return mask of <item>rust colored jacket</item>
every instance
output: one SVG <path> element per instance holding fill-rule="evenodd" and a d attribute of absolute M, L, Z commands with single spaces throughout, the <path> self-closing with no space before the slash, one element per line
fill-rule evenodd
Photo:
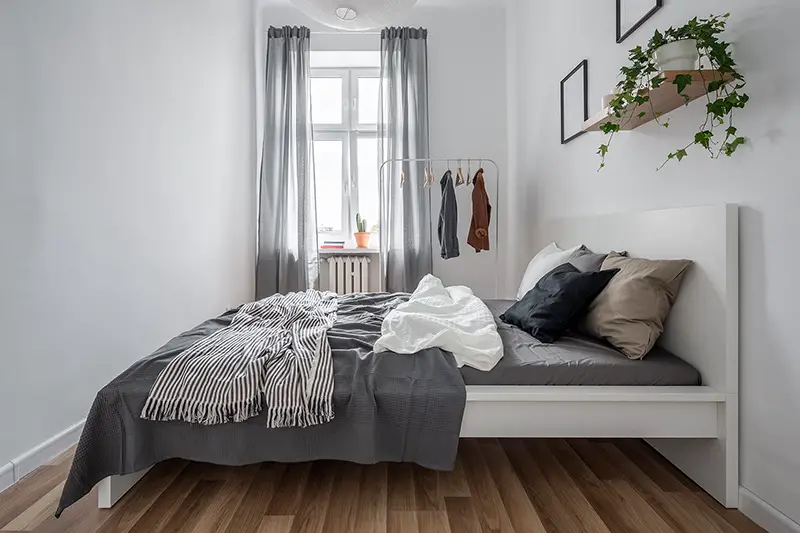
<path fill-rule="evenodd" d="M 491 205 L 485 187 L 485 183 L 483 175 L 483 169 L 480 169 L 475 175 L 473 183 L 474 187 L 472 195 L 473 211 L 467 242 L 471 246 L 478 252 L 490 250 L 489 235 L 489 228 L 491 221 Z"/>

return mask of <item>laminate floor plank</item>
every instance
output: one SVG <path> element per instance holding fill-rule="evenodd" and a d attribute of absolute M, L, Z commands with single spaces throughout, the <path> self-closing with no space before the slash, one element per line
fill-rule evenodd
<path fill-rule="evenodd" d="M 288 464 L 280 480 L 277 485 L 276 490 L 268 508 L 267 515 L 293 515 L 297 514 L 304 490 L 308 479 L 311 463 L 299 463 L 295 464 Z"/>
<path fill-rule="evenodd" d="M 472 499 L 468 497 L 445 497 L 445 504 L 451 532 L 456 533 L 482 533 L 481 525 L 474 507 Z"/>
<path fill-rule="evenodd" d="M 97 509 L 97 487 L 56 519 L 53 514 L 70 466 L 70 450 L 0 494 L 0 533 L 461 533 L 764 533 L 759 527 L 736 510 L 725 509 L 643 441 L 606 439 L 463 439 L 453 472 L 434 472 L 412 464 L 362 465 L 332 461 L 292 464 L 265 463 L 240 467 L 218 466 L 172 459 L 158 464 L 111 509 Z"/>
<path fill-rule="evenodd" d="M 55 513 L 61 493 L 65 482 L 62 482 L 33 504 L 0 530 L 4 532 L 9 531 L 32 531 L 44 522 Z"/>
<path fill-rule="evenodd" d="M 619 471 L 598 452 L 600 443 L 593 443 L 583 439 L 568 439 L 567 441 L 593 473 L 596 478 L 602 481 L 617 480 L 622 478 Z"/>
<path fill-rule="evenodd" d="M 412 511 L 416 509 L 414 465 L 407 463 L 391 463 L 387 465 L 388 485 L 388 511 Z"/>
<path fill-rule="evenodd" d="M 236 510 L 225 531 L 229 533 L 252 533 L 257 531 L 261 524 L 263 518 L 267 513 L 268 508 L 274 495 L 279 491 L 279 483 L 286 468 L 290 468 L 295 465 L 284 465 L 273 463 L 265 463 L 259 469 Z"/>
<path fill-rule="evenodd" d="M 633 488 L 626 480 L 614 480 L 607 482 L 609 493 L 613 495 L 618 503 L 617 508 L 622 510 L 622 516 L 626 523 L 628 531 L 645 531 L 655 533 L 676 533 L 647 503 Z"/>
<path fill-rule="evenodd" d="M 415 510 L 420 511 L 444 511 L 444 501 L 440 491 L 439 482 L 439 472 L 427 469 L 414 465 L 414 490 Z"/>
<path fill-rule="evenodd" d="M 135 523 L 130 529 L 131 533 L 155 533 L 162 530 L 194 488 L 199 481 L 202 472 L 197 463 L 187 465 L 185 469 L 173 480 L 159 497 Z"/>
<path fill-rule="evenodd" d="M 549 484 L 537 461 L 531 456 L 523 441 L 519 440 L 510 440 L 501 442 L 514 469 L 519 475 L 530 501 L 532 502 L 545 529 L 549 533 L 568 533 L 572 531 L 580 531 L 580 522 L 560 501 L 554 490 Z"/>
<path fill-rule="evenodd" d="M 480 449 L 480 445 L 476 439 L 466 439 L 461 442 L 460 450 L 472 497 L 484 533 L 500 533 L 513 532 L 510 518 Z"/>
<path fill-rule="evenodd" d="M 416 514 L 419 533 L 451 533 L 450 527 L 447 514 L 445 511 L 417 511 Z"/>
<path fill-rule="evenodd" d="M 213 500 L 225 483 L 219 480 L 200 480 L 194 487 L 162 529 L 163 533 L 177 533 L 181 531 L 191 531 L 195 527 L 202 516 L 202 510 L 207 501 Z"/>
<path fill-rule="evenodd" d="M 291 533 L 322 533 L 337 469 L 336 464 L 330 461 L 321 461 L 313 464 L 310 470 L 308 479 L 301 501 L 299 510 L 293 521 Z"/>
<path fill-rule="evenodd" d="M 294 516 L 264 516 L 256 533 L 290 533 L 293 525 L 294 520 Z"/>
<path fill-rule="evenodd" d="M 481 449 L 504 506 L 508 514 L 513 528 L 516 533 L 547 533 L 533 504 L 528 497 L 525 489 L 499 442 L 494 439 L 486 439 L 481 441 Z"/>
<path fill-rule="evenodd" d="M 685 475 L 670 464 L 657 452 L 642 440 L 625 439 L 614 444 L 619 449 L 657 484 L 664 492 L 689 492 L 702 491 L 699 487 L 688 479 Z"/>
<path fill-rule="evenodd" d="M 458 456 L 452 472 L 439 472 L 439 484 L 442 497 L 446 498 L 451 497 L 470 497 L 471 495 L 462 462 Z"/>
<path fill-rule="evenodd" d="M 361 487 L 361 479 L 363 471 L 363 466 L 356 464 L 340 464 L 334 481 L 330 500 L 326 514 L 323 530 L 333 532 L 339 531 L 346 532 L 354 532 Z"/>
<path fill-rule="evenodd" d="M 690 498 L 689 505 L 679 502 L 675 493 L 665 492 L 648 476 L 632 462 L 613 444 L 600 444 L 601 449 L 612 463 L 619 469 L 625 479 L 641 496 L 656 513 L 675 531 L 682 533 L 732 533 L 728 528 L 722 528 L 695 510 L 694 494 L 689 493 L 685 494 Z"/>
<path fill-rule="evenodd" d="M 609 530 L 613 533 L 638 533 L 628 527 L 626 519 L 626 509 L 620 508 L 617 500 L 610 494 L 607 486 L 608 482 L 619 478 L 618 474 L 610 475 L 613 470 L 613 465 L 600 454 L 598 444 L 580 440 L 571 441 L 565 446 L 554 446 L 550 447 L 559 463 L 576 482 L 579 489 Z M 608 477 L 610 481 L 604 481 L 598 478 L 590 467 L 593 463 L 596 469 Z"/>
<path fill-rule="evenodd" d="M 696 492 L 691 500 L 697 512 L 701 514 L 722 528 L 732 527 L 737 533 L 760 533 L 764 531 L 751 520 L 736 509 L 727 509 L 722 506 L 708 494 L 704 492 Z M 688 494 L 679 494 L 675 496 L 680 502 L 687 503 Z"/>
<path fill-rule="evenodd" d="M 389 510 L 387 517 L 387 533 L 417 533 L 419 532 L 417 520 L 417 515 L 416 511 L 397 511 Z M 349 531 L 347 530 L 329 530 L 332 531 Z"/>
<path fill-rule="evenodd" d="M 189 462 L 180 460 L 170 460 L 158 464 L 151 469 L 146 476 L 129 491 L 115 507 L 110 517 L 96 531 L 100 533 L 128 533 L 145 513 L 161 496 L 166 489 L 184 469 Z"/>
<path fill-rule="evenodd" d="M 572 513 L 580 525 L 580 531 L 588 533 L 611 533 L 608 528 L 586 498 L 570 475 L 558 461 L 549 444 L 558 444 L 558 441 L 531 440 L 526 442 L 529 451 L 539 466 L 548 483 L 552 488 L 556 497 L 568 511 Z"/>
<path fill-rule="evenodd" d="M 387 464 L 382 464 L 364 466 L 363 470 L 361 488 L 359 495 L 354 532 L 359 533 L 386 533 L 388 516 L 387 485 Z"/>
<path fill-rule="evenodd" d="M 59 465 L 45 465 L 24 477 L 18 482 L 0 494 L 0 528 L 6 525 L 65 480 L 71 464 L 67 462 Z"/>
<path fill-rule="evenodd" d="M 249 489 L 252 485 L 261 468 L 261 464 L 254 464 L 233 469 L 216 496 L 208 502 L 197 524 L 191 533 L 213 533 L 224 532 L 229 526 Z"/>
<path fill-rule="evenodd" d="M 64 512 L 58 520 L 52 515 L 34 529 L 34 533 L 85 533 L 88 531 L 93 531 L 102 526 L 112 515 L 113 511 L 106 509 L 98 509 L 97 505 L 98 497 L 98 490 L 95 488 L 84 498 L 78 502 L 69 509 L 70 513 Z"/>

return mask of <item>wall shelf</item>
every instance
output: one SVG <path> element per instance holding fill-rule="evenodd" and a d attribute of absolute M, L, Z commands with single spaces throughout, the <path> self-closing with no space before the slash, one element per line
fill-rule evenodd
<path fill-rule="evenodd" d="M 687 74 L 692 76 L 692 84 L 684 88 L 684 94 L 692 101 L 708 94 L 708 83 L 715 80 L 724 79 L 728 84 L 734 79 L 728 75 L 722 75 L 718 70 L 669 70 L 662 74 L 666 79 L 659 88 L 641 90 L 640 95 L 650 95 L 650 101 L 633 109 L 624 117 L 621 130 L 626 131 L 633 130 L 656 119 L 656 113 L 661 117 L 687 103 L 686 99 L 677 92 L 677 88 L 673 82 L 678 75 Z M 585 122 L 583 131 L 589 132 L 600 131 L 601 125 L 616 120 L 607 108 L 597 116 Z M 640 113 L 647 113 L 639 119 Z"/>

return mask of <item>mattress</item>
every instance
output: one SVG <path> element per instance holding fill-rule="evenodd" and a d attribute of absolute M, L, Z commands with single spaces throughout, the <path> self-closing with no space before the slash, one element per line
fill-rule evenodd
<path fill-rule="evenodd" d="M 560 385 L 593 386 L 694 386 L 702 384 L 700 373 L 691 365 L 663 348 L 656 347 L 642 360 L 631 360 L 606 343 L 587 337 L 572 333 L 551 344 L 544 344 L 520 329 L 502 322 L 498 317 L 516 301 L 509 300 L 487 300 L 486 303 L 494 315 L 504 346 L 504 356 L 490 372 L 484 372 L 464 366 L 461 370 L 466 385 Z"/>

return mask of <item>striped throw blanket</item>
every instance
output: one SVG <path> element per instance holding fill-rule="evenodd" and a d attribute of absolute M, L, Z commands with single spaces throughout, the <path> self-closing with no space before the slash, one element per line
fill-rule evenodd
<path fill-rule="evenodd" d="M 197 342 L 171 361 L 157 377 L 142 411 L 141 418 L 156 421 L 182 421 L 207 425 L 245 421 L 266 409 L 268 427 L 304 427 L 326 423 L 333 419 L 333 395 L 334 383 L 332 354 L 326 332 L 334 324 L 338 307 L 337 297 L 334 293 L 310 291 L 276 295 L 245 305 L 237 312 L 230 325 Z"/>

